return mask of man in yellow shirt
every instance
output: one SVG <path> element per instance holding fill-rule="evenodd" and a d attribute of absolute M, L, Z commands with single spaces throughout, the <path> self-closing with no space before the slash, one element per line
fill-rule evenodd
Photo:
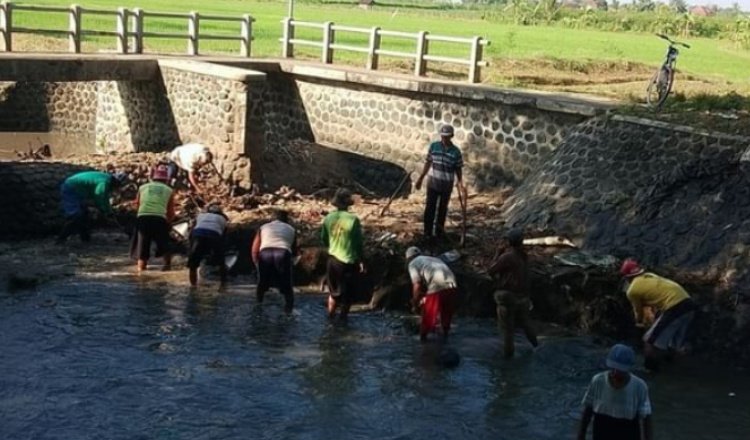
<path fill-rule="evenodd" d="M 626 280 L 626 295 L 633 307 L 637 326 L 646 326 L 644 308 L 649 307 L 657 313 L 657 318 L 645 334 L 643 338 L 645 344 L 646 368 L 654 370 L 658 369 L 660 352 L 675 351 L 679 352 L 684 351 L 684 345 L 688 330 L 695 314 L 696 306 L 684 288 L 675 282 L 644 270 L 636 260 L 626 259 L 621 266 L 620 273 Z"/>

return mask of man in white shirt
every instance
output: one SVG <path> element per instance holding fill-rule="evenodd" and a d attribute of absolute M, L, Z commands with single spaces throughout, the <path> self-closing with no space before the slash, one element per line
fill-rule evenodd
<path fill-rule="evenodd" d="M 406 258 L 408 265 L 408 269 L 412 284 L 412 305 L 415 309 L 422 305 L 422 318 L 420 328 L 420 341 L 426 341 L 428 333 L 435 331 L 439 316 L 443 332 L 443 338 L 447 339 L 449 333 L 452 317 L 456 307 L 457 285 L 455 276 L 448 266 L 438 258 L 423 255 L 420 249 L 416 247 L 409 247 L 406 252 Z"/>
<path fill-rule="evenodd" d="M 190 143 L 176 147 L 170 152 L 168 165 L 170 182 L 175 178 L 179 170 L 187 172 L 189 182 L 196 191 L 200 193 L 200 188 L 196 179 L 196 173 L 205 165 L 211 164 L 213 160 L 213 155 L 207 147 L 201 144 L 195 143 Z"/>
<path fill-rule="evenodd" d="M 588 426 L 593 417 L 593 440 L 652 440 L 651 414 L 652 412 L 647 383 L 629 372 L 635 364 L 635 354 L 631 347 L 621 344 L 616 344 L 611 348 L 605 363 L 610 370 L 594 375 L 583 399 L 584 408 L 578 432 L 578 440 L 585 440 Z"/>
<path fill-rule="evenodd" d="M 285 298 L 285 313 L 290 314 L 293 309 L 294 300 L 293 287 L 293 254 L 297 253 L 296 231 L 289 223 L 288 211 L 278 210 L 275 214 L 276 219 L 261 226 L 256 234 L 252 244 L 251 254 L 253 262 L 258 270 L 258 280 L 256 296 L 258 303 L 262 303 L 265 293 L 273 284 Z"/>
<path fill-rule="evenodd" d="M 190 249 L 188 257 L 189 279 L 190 283 L 193 287 L 197 285 L 197 270 L 202 260 L 207 257 L 211 260 L 215 260 L 219 266 L 220 278 L 220 288 L 224 287 L 226 283 L 226 267 L 224 261 L 224 243 L 226 227 L 228 222 L 227 216 L 222 212 L 221 207 L 217 204 L 208 205 L 207 212 L 199 213 L 197 217 L 195 226 L 191 234 L 191 238 Z"/>

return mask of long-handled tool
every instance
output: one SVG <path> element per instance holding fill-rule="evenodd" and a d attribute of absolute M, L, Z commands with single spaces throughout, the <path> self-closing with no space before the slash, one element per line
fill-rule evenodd
<path fill-rule="evenodd" d="M 413 172 L 413 170 L 407 171 L 396 189 L 389 198 L 386 204 L 382 209 L 380 213 L 380 217 L 384 216 L 388 210 L 391 204 L 394 199 L 399 193 L 408 179 L 409 179 Z"/>
<path fill-rule="evenodd" d="M 465 247 L 466 237 L 466 228 L 467 206 L 467 195 L 463 186 L 459 184 L 458 188 L 458 192 L 459 202 L 461 206 L 462 214 L 461 236 L 460 243 L 461 247 Z"/>

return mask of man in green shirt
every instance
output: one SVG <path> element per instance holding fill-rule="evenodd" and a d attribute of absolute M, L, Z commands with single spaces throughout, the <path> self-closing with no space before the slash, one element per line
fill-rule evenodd
<path fill-rule="evenodd" d="M 64 243 L 71 234 L 78 233 L 83 242 L 90 241 L 91 224 L 89 217 L 89 205 L 93 204 L 102 214 L 111 215 L 112 209 L 109 200 L 114 190 L 119 188 L 126 182 L 126 176 L 123 172 L 113 174 L 96 171 L 83 171 L 68 177 L 61 186 L 61 196 L 62 206 L 65 218 L 65 223 L 57 239 L 58 244 Z"/>
<path fill-rule="evenodd" d="M 136 234 L 133 239 L 131 250 L 131 256 L 137 260 L 137 267 L 138 273 L 146 270 L 150 254 L 151 242 L 156 243 L 156 257 L 164 257 L 164 270 L 168 270 L 171 266 L 171 254 L 169 250 L 169 238 L 170 225 L 175 216 L 174 199 L 173 189 L 165 182 L 169 181 L 167 166 L 159 165 L 152 172 L 152 181 L 142 185 L 139 189 L 135 204 L 137 211 Z"/>
<path fill-rule="evenodd" d="M 365 269 L 362 259 L 363 255 L 363 234 L 361 225 L 357 216 L 347 211 L 348 207 L 353 204 L 351 192 L 341 187 L 335 194 L 332 203 L 337 209 L 326 216 L 324 220 L 321 235 L 322 242 L 328 249 L 327 280 L 330 291 L 327 307 L 329 318 L 334 318 L 337 307 L 341 306 L 341 318 L 346 319 L 359 283 L 360 274 L 364 273 Z"/>

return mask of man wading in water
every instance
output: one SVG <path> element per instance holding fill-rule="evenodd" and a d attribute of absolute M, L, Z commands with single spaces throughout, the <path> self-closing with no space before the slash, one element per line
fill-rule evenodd
<path fill-rule="evenodd" d="M 523 249 L 523 232 L 517 228 L 506 233 L 503 240 L 506 249 L 487 272 L 497 281 L 497 290 L 494 294 L 494 299 L 496 303 L 499 324 L 504 334 L 504 353 L 506 358 L 512 358 L 514 354 L 514 335 L 516 326 L 522 328 L 533 347 L 538 347 L 537 337 L 529 319 L 529 312 L 532 304 L 528 294 L 528 279 L 527 256 Z"/>
<path fill-rule="evenodd" d="M 631 374 L 630 371 L 635 363 L 635 353 L 630 347 L 620 344 L 612 346 L 605 363 L 610 370 L 594 376 L 583 399 L 584 408 L 577 436 L 577 440 L 585 440 L 588 427 L 593 416 L 593 440 L 652 440 L 651 407 L 647 384 L 641 379 Z"/>
<path fill-rule="evenodd" d="M 258 303 L 262 303 L 266 292 L 273 284 L 285 298 L 284 312 L 288 314 L 292 313 L 294 301 L 292 270 L 293 266 L 293 254 L 297 253 L 296 231 L 289 223 L 288 211 L 278 210 L 275 215 L 275 220 L 262 225 L 254 238 L 251 250 L 251 256 L 258 270 L 259 277 L 256 294 Z"/>
<path fill-rule="evenodd" d="M 348 207 L 353 204 L 352 195 L 347 189 L 339 188 L 334 197 L 332 203 L 337 209 L 329 214 L 324 218 L 321 234 L 321 242 L 328 248 L 327 281 L 330 291 L 327 308 L 329 318 L 334 318 L 337 307 L 341 308 L 341 318 L 346 320 L 354 296 L 358 290 L 360 274 L 364 273 L 365 269 L 363 261 L 363 234 L 361 224 L 357 216 L 347 211 Z"/>
<path fill-rule="evenodd" d="M 152 172 L 152 181 L 143 185 L 139 188 L 135 204 L 137 212 L 136 232 L 131 248 L 131 256 L 137 260 L 137 271 L 141 272 L 146 270 L 152 241 L 156 243 L 156 257 L 164 257 L 164 271 L 171 268 L 171 254 L 169 250 L 170 241 L 169 232 L 171 223 L 175 215 L 173 189 L 167 184 L 168 178 L 168 172 L 165 166 L 159 165 Z"/>
<path fill-rule="evenodd" d="M 444 229 L 448 206 L 453 186 L 454 179 L 461 194 L 465 194 L 462 178 L 462 171 L 463 163 L 461 151 L 451 142 L 454 133 L 453 126 L 443 125 L 440 129 L 441 140 L 432 143 L 429 147 L 423 170 L 416 183 L 416 189 L 420 190 L 425 176 L 429 175 L 427 187 L 427 196 L 424 214 L 424 232 L 425 238 L 440 237 L 444 236 Z"/>

